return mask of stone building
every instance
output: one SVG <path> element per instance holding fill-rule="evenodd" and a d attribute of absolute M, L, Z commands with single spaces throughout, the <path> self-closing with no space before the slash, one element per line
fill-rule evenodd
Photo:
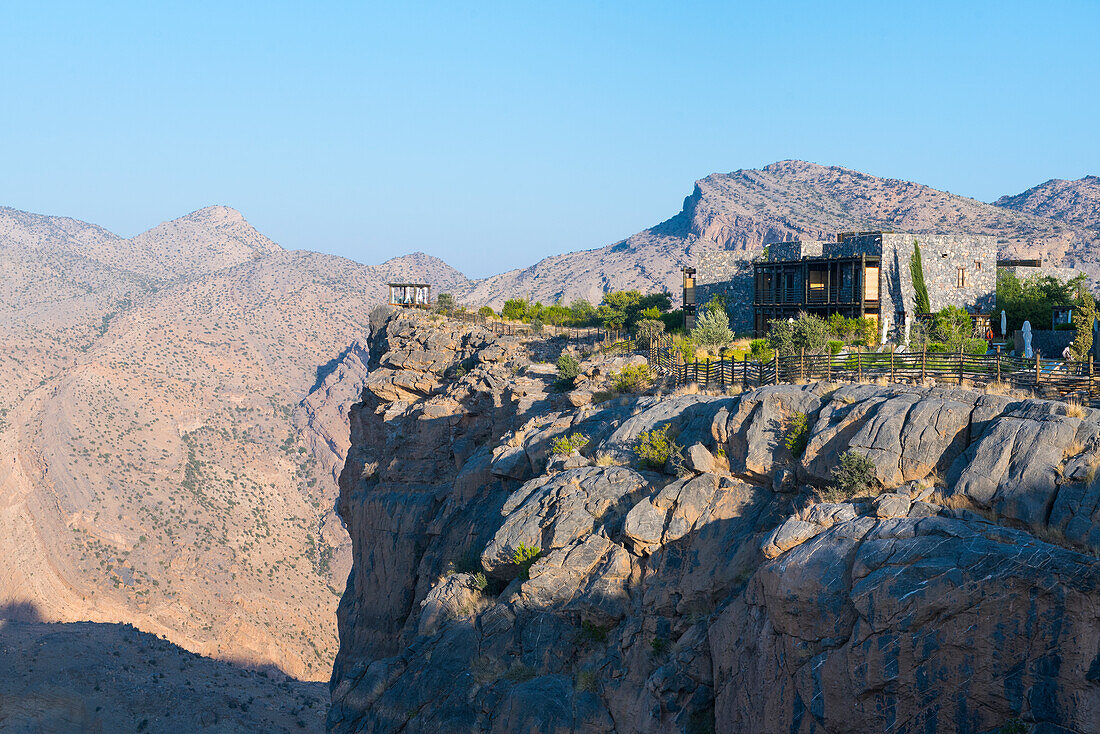
<path fill-rule="evenodd" d="M 995 307 L 997 255 L 994 237 L 975 235 L 925 235 L 885 232 L 840 233 L 834 241 L 804 240 L 770 244 L 764 257 L 751 262 L 728 253 L 713 253 L 699 261 L 695 299 L 702 305 L 714 295 L 724 295 L 734 329 L 763 334 L 772 319 L 793 318 L 803 311 L 826 317 L 836 312 L 849 317 L 867 317 L 880 323 L 887 317 L 892 328 L 917 314 L 911 264 L 914 248 L 919 245 L 925 283 L 933 313 L 948 305 L 959 306 L 974 314 L 990 314 Z"/>

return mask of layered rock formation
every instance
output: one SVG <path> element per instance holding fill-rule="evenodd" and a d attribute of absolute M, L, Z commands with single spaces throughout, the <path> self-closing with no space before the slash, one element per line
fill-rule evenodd
<path fill-rule="evenodd" d="M 1100 414 L 1074 406 L 946 388 L 816 385 L 768 387 L 741 395 L 627 395 L 595 403 L 559 388 L 548 366 L 529 363 L 528 346 L 471 328 L 404 314 L 391 319 L 372 342 L 364 400 L 352 408 L 352 444 L 341 480 L 340 511 L 353 539 L 353 568 L 339 611 L 341 646 L 334 672 L 329 728 L 336 732 L 727 732 L 979 732 L 996 731 L 1093 732 L 1100 730 L 1100 481 Z M 823 497 L 841 455 L 849 450 L 868 456 L 880 488 L 872 495 Z M 643 432 L 666 427 L 684 451 L 661 466 L 641 466 L 630 449 Z M 796 457 L 786 441 L 796 413 L 806 415 L 805 450 Z M 579 433 L 589 439 L 581 452 L 553 454 L 554 439 Z M 584 364 L 593 383 L 608 371 L 594 359 Z"/>

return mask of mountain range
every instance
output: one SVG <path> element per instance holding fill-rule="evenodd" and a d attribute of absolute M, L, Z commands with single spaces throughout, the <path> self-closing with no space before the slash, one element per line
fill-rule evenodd
<path fill-rule="evenodd" d="M 475 283 L 461 295 L 466 302 L 500 304 L 510 294 L 521 294 L 545 303 L 580 298 L 597 301 L 604 290 L 632 288 L 678 292 L 681 266 L 692 264 L 703 251 L 720 249 L 744 252 L 748 259 L 768 243 L 794 238 L 825 239 L 841 231 L 889 230 L 922 233 L 962 232 L 997 236 L 1001 255 L 1044 257 L 1081 268 L 1094 279 L 1100 277 L 1100 179 L 1092 175 L 1076 181 L 1049 181 L 1023 193 L 989 204 L 904 180 L 881 178 L 838 166 L 825 166 L 793 160 L 725 174 L 713 174 L 697 181 L 680 212 L 653 227 L 602 248 L 548 257 L 527 268 L 503 273 Z"/>
<path fill-rule="evenodd" d="M 211 206 L 126 239 L 87 222 L 0 208 L 0 336 L 9 347 L 0 353 L 0 511 L 6 532 L 0 536 L 0 605 L 32 606 L 43 620 L 128 623 L 200 654 L 253 665 L 271 664 L 300 679 L 327 680 L 337 647 L 336 606 L 350 567 L 349 539 L 333 508 L 348 441 L 347 410 L 358 400 L 366 369 L 371 310 L 384 301 L 387 280 L 424 280 L 471 306 L 498 305 L 517 295 L 549 302 L 584 297 L 596 303 L 606 289 L 678 290 L 679 268 L 711 248 L 753 254 L 768 243 L 797 236 L 819 238 L 844 230 L 880 228 L 921 232 L 963 231 L 995 235 L 1003 254 L 1048 256 L 1100 275 L 1100 180 L 1051 181 L 991 205 L 913 183 L 797 161 L 783 161 L 755 170 L 710 175 L 696 182 L 681 211 L 657 225 L 603 248 L 548 257 L 528 268 L 473 281 L 438 259 L 417 252 L 372 267 L 332 255 L 284 249 L 258 232 L 236 210 Z"/>

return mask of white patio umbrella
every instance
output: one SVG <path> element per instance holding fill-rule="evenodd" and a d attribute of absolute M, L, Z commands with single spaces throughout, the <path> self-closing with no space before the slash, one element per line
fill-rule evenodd
<path fill-rule="evenodd" d="M 1000 319 L 1000 329 L 1003 340 L 1006 336 L 1007 327 L 1007 323 L 1006 314 L 1002 309 Z"/>

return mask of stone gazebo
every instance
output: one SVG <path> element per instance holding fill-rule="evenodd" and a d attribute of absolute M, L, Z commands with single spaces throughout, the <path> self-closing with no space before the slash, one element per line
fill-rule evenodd
<path fill-rule="evenodd" d="M 390 295 L 389 304 L 395 306 L 428 308 L 431 304 L 431 284 L 417 283 L 388 283 Z"/>

